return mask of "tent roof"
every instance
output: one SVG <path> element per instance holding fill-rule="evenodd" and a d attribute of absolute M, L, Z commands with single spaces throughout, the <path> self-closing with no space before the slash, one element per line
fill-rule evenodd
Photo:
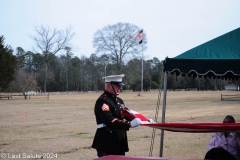
<path fill-rule="evenodd" d="M 197 75 L 201 77 L 202 76 L 212 78 L 225 78 L 236 79 L 240 78 L 240 28 L 236 29 L 207 42 L 200 45 L 181 54 L 173 58 L 166 58 L 164 62 L 164 71 L 177 74 L 177 76 L 180 74 L 185 75 L 185 74 L 196 77 Z"/>

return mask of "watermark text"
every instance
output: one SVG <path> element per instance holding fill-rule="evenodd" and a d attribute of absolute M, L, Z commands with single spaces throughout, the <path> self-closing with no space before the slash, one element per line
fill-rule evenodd
<path fill-rule="evenodd" d="M 0 160 L 1 158 L 4 159 L 21 159 L 19 158 L 24 159 L 51 159 L 58 158 L 58 157 L 57 153 L 44 153 L 40 154 L 32 153 L 18 153 L 16 154 L 12 153 L 0 153 Z"/>

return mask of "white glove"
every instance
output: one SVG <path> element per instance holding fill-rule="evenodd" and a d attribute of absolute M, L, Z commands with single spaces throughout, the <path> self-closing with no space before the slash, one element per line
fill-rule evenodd
<path fill-rule="evenodd" d="M 153 119 L 149 118 L 148 117 L 148 121 L 151 123 L 156 123 Z"/>
<path fill-rule="evenodd" d="M 141 120 L 138 118 L 133 119 L 130 123 L 131 127 L 133 128 L 139 126 L 141 124 Z"/>

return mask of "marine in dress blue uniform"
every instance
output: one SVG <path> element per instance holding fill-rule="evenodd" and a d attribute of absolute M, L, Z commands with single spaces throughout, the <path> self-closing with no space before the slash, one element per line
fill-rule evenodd
<path fill-rule="evenodd" d="M 123 85 L 122 79 L 125 75 L 112 75 L 107 77 L 103 77 L 105 80 L 105 90 L 103 94 L 98 98 L 95 105 L 94 110 L 96 121 L 98 127 L 96 131 L 94 139 L 91 147 L 97 149 L 98 158 L 107 155 L 125 155 L 125 152 L 129 151 L 127 135 L 127 130 L 128 132 L 130 127 L 135 127 L 140 126 L 141 122 L 139 118 L 135 118 L 134 120 L 130 121 L 126 121 L 121 114 L 121 110 L 125 107 L 123 100 L 117 96 L 119 95 L 121 88 L 124 84 Z"/>

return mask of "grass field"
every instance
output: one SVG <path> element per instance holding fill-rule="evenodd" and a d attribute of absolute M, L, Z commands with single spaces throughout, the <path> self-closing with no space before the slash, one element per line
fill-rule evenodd
<path fill-rule="evenodd" d="M 42 156 L 46 153 L 54 153 L 47 156 L 53 156 L 57 154 L 57 159 L 63 159 L 89 160 L 97 158 L 95 150 L 90 147 L 97 127 L 93 110 L 95 102 L 101 93 L 93 93 L 50 95 L 49 100 L 45 97 L 32 97 L 31 100 L 24 100 L 23 97 L 18 97 L 11 100 L 0 100 L 0 152 L 2 157 L 7 156 L 17 157 L 20 156 L 22 160 L 24 156 Z M 227 114 L 233 115 L 237 121 L 240 121 L 240 101 L 220 101 L 221 94 L 236 94 L 240 92 L 214 91 L 177 91 L 173 92 L 169 91 L 167 95 L 166 122 L 221 122 Z M 207 150 L 206 148 L 211 137 L 211 133 L 189 133 L 171 132 L 165 131 L 164 140 L 163 157 L 180 158 L 203 158 Z M 120 97 L 124 100 L 126 106 L 145 115 L 146 117 L 154 119 L 159 94 L 157 90 L 156 92 L 146 92 L 140 97 L 137 92 L 127 92 L 121 93 Z M 153 129 L 141 126 L 139 127 L 130 129 L 128 133 L 130 151 L 125 155 L 132 156 L 149 156 L 150 145 Z M 157 130 L 154 144 L 153 157 L 159 157 L 160 130 Z M 160 104 L 158 123 L 161 122 L 162 108 L 162 98 Z M 37 159 L 35 158 L 27 158 L 30 159 Z"/>

